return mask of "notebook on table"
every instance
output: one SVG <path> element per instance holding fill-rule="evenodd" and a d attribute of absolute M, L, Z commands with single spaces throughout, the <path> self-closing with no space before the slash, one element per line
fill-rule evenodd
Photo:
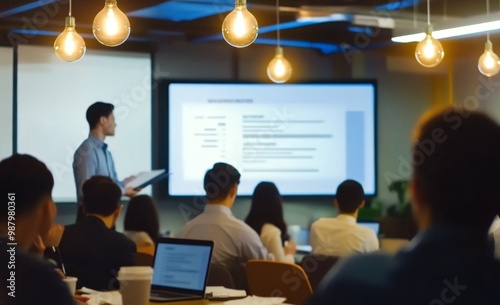
<path fill-rule="evenodd" d="M 160 238 L 157 242 L 153 265 L 153 273 L 150 300 L 162 302 L 199 299 L 204 298 L 210 263 L 214 244 L 213 241 L 170 238 Z"/>

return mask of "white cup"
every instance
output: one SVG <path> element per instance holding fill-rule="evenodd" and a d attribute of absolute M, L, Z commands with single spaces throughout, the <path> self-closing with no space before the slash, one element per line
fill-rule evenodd
<path fill-rule="evenodd" d="M 71 295 L 75 295 L 76 289 L 77 280 L 79 280 L 75 277 L 68 276 L 64 278 L 63 281 L 67 284 L 70 291 Z"/>
<path fill-rule="evenodd" d="M 120 290 L 122 297 L 122 305 L 149 305 L 150 292 L 153 270 L 151 267 L 137 266 L 128 266 L 126 267 L 121 267 L 118 274 L 118 279 L 120 283 Z"/>

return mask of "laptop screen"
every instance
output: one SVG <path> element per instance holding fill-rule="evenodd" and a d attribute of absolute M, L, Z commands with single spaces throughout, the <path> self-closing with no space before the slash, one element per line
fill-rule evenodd
<path fill-rule="evenodd" d="M 376 221 L 361 221 L 356 224 L 367 227 L 373 230 L 378 237 L 380 225 L 380 223 Z"/>
<path fill-rule="evenodd" d="M 167 238 L 157 244 L 154 263 L 154 270 L 152 284 L 162 287 L 169 287 L 192 290 L 199 290 L 203 292 L 210 262 L 212 247 L 208 245 L 185 244 L 169 243 Z"/>

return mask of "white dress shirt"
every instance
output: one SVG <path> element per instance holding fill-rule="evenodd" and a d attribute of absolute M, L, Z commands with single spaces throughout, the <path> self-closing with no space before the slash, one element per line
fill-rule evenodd
<path fill-rule="evenodd" d="M 204 212 L 199 215 L 187 223 L 182 229 L 179 235 L 180 238 L 184 238 L 210 240 L 214 240 L 214 248 L 211 262 L 227 268 L 232 271 L 234 277 L 237 271 L 243 277 L 245 276 L 243 266 L 249 259 L 268 259 L 268 253 L 256 232 L 244 222 L 234 217 L 228 207 L 217 204 L 206 204 Z"/>
<path fill-rule="evenodd" d="M 284 248 L 282 244 L 281 235 L 281 230 L 277 227 L 272 224 L 267 223 L 262 226 L 260 237 L 262 242 L 267 249 L 269 253 L 273 255 L 275 261 L 286 262 L 294 263 L 294 256 L 290 254 L 286 255 L 284 251 Z"/>
<path fill-rule="evenodd" d="M 340 214 L 335 218 L 321 218 L 312 224 L 310 234 L 310 243 L 312 247 L 312 253 L 317 254 L 335 256 L 345 256 L 356 253 L 365 253 L 375 251 L 379 249 L 379 243 L 376 235 L 374 231 L 366 227 L 361 226 L 356 223 L 356 218 L 344 214 Z"/>

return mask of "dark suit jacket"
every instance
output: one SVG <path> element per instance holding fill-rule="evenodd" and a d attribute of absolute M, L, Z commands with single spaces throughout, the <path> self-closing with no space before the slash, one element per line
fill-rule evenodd
<path fill-rule="evenodd" d="M 67 285 L 56 272 L 54 266 L 38 257 L 23 251 L 17 245 L 15 255 L 15 259 L 6 251 L 12 247 L 6 245 L 7 240 L 0 237 L 0 261 L 5 265 L 1 268 L 7 273 L 1 272 L 3 282 L 0 288 L 0 304 L 15 305 L 52 305 L 56 304 L 65 305 L 74 305 L 75 303 L 73 296 L 71 296 Z M 9 261 L 14 262 L 8 266 Z M 9 289 L 10 284 L 14 284 Z"/>
<path fill-rule="evenodd" d="M 353 256 L 342 261 L 332 269 L 308 303 L 312 305 L 328 304 L 343 305 L 357 304 L 370 305 L 431 305 L 443 304 L 466 305 L 479 304 L 483 305 L 500 304 L 500 262 L 495 260 L 486 234 L 473 234 L 464 228 L 442 225 L 438 225 L 417 236 L 407 248 L 394 256 L 378 253 Z"/>
<path fill-rule="evenodd" d="M 60 243 L 59 248 L 66 270 L 67 274 L 78 278 L 77 287 L 79 288 L 83 286 L 97 290 L 112 290 L 120 288 L 116 277 L 121 266 L 133 266 L 135 263 L 135 258 L 136 248 L 135 243 L 122 234 L 106 227 L 103 221 L 94 216 L 87 216 L 79 222 L 75 224 L 66 226 Z"/>

